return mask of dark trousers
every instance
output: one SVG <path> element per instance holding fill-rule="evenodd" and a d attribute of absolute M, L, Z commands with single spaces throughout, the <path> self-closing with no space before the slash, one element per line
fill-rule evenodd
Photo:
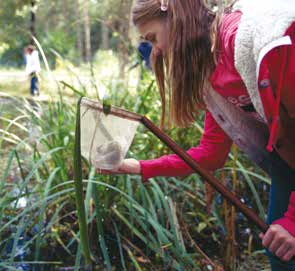
<path fill-rule="evenodd" d="M 272 181 L 269 199 L 269 206 L 267 223 L 270 224 L 274 221 L 284 216 L 284 214 L 287 210 L 291 193 L 295 190 L 295 170 L 291 169 L 275 152 L 274 155 L 276 162 L 276 166 L 270 164 L 269 172 Z M 295 271 L 295 260 L 291 260 L 290 262 L 286 263 L 281 261 L 276 257 L 267 251 L 270 260 L 272 271 Z"/>
<path fill-rule="evenodd" d="M 31 75 L 31 79 L 30 94 L 33 95 L 37 93 L 39 93 L 38 78 L 36 74 L 37 73 L 32 73 Z"/>

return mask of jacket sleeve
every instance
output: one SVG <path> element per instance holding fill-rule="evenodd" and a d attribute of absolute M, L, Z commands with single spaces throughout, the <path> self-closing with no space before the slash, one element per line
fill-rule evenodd
<path fill-rule="evenodd" d="M 273 89 L 275 93 L 281 80 L 282 81 L 281 102 L 284 106 L 288 113 L 290 118 L 295 118 L 295 63 L 295 21 L 289 28 L 286 34 L 291 38 L 292 44 L 288 46 L 282 46 L 275 49 L 268 53 L 265 58 L 266 66 L 269 73 L 268 75 L 272 85 L 272 89 Z M 282 67 L 283 62 L 286 64 Z"/>
<path fill-rule="evenodd" d="M 206 112 L 204 132 L 201 138 L 199 146 L 190 148 L 187 152 L 195 161 L 208 170 L 212 171 L 222 167 L 224 165 L 232 144 L 231 140 L 220 127 L 209 112 Z M 176 155 L 166 155 L 159 158 L 151 160 L 141 160 L 140 163 L 143 181 L 145 181 L 150 178 L 158 176 L 171 176 L 169 177 L 185 176 L 193 173 L 193 170 L 182 160 Z"/>
<path fill-rule="evenodd" d="M 285 87 L 283 88 L 282 93 L 281 100 L 287 111 L 290 118 L 295 118 L 295 79 L 294 81 L 295 75 L 295 38 L 292 46 L 282 49 L 287 51 L 288 62 L 287 64 L 285 77 L 283 83 Z"/>
<path fill-rule="evenodd" d="M 295 191 L 293 191 L 291 195 L 289 204 L 287 212 L 284 215 L 284 217 L 277 220 L 273 222 L 273 224 L 277 224 L 282 226 L 284 228 L 292 235 L 295 237 Z"/>
<path fill-rule="evenodd" d="M 294 81 L 295 75 L 295 23 L 294 21 L 287 31 L 286 34 L 290 36 L 292 43 L 292 45 L 281 49 L 287 51 L 287 66 L 285 69 L 286 73 L 285 74 L 284 82 L 283 83 L 285 87 L 283 88 L 282 95 L 282 102 L 286 108 L 291 118 L 295 118 L 295 79 Z"/>

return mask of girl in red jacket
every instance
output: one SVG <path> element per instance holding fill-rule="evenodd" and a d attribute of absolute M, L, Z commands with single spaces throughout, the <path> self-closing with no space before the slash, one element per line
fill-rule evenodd
<path fill-rule="evenodd" d="M 295 264 L 291 259 L 295 254 L 295 120 L 295 9 L 292 0 L 265 0 L 240 2 L 221 14 L 214 13 L 207 8 L 203 0 L 136 0 L 132 11 L 133 21 L 143 38 L 153 45 L 151 58 L 162 99 L 162 125 L 167 110 L 170 121 L 181 127 L 187 126 L 194 122 L 200 109 L 205 109 L 206 113 L 204 134 L 198 146 L 187 151 L 200 165 L 209 170 L 215 170 L 223 166 L 232 145 L 232 141 L 217 123 L 206 107 L 203 97 L 204 90 L 211 87 L 233 104 L 268 125 L 270 134 L 267 148 L 276 158 L 280 166 L 269 165 L 272 181 L 268 221 L 271 226 L 265 234 L 261 234 L 262 243 L 270 252 L 272 270 L 295 270 Z M 153 160 L 141 161 L 126 158 L 119 170 L 120 173 L 141 174 L 144 180 L 157 176 L 185 176 L 193 172 L 177 155 L 168 155 Z"/>

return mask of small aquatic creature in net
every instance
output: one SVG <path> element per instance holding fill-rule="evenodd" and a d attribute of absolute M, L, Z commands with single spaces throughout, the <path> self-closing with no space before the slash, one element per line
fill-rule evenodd
<path fill-rule="evenodd" d="M 96 168 L 104 169 L 109 170 L 113 170 L 118 168 L 122 162 L 124 157 L 121 145 L 118 141 L 110 141 L 97 147 L 94 159 L 94 164 Z"/>

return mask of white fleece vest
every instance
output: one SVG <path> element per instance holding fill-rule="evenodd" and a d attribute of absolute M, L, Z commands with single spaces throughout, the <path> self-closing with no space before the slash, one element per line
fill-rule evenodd
<path fill-rule="evenodd" d="M 243 14 L 239 26 L 235 41 L 235 66 L 241 77 L 247 89 L 254 107 L 261 117 L 266 121 L 266 120 L 258 88 L 258 80 L 260 65 L 263 58 L 269 51 L 276 47 L 283 45 L 291 44 L 291 40 L 290 37 L 284 35 L 287 29 L 295 19 L 295 0 L 240 0 L 234 5 L 234 10 L 240 10 Z"/>

